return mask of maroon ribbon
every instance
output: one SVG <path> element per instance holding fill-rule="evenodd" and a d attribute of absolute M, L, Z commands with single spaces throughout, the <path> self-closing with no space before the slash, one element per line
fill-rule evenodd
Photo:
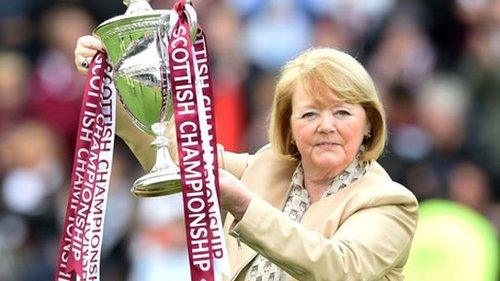
<path fill-rule="evenodd" d="M 216 151 L 215 126 L 213 115 L 213 99 L 205 39 L 200 29 L 198 33 L 198 39 L 193 46 L 190 36 L 190 26 L 184 10 L 185 1 L 179 1 L 174 6 L 174 10 L 178 13 L 179 18 L 168 40 L 169 76 L 172 90 L 174 114 L 176 127 L 179 161 L 184 207 L 185 227 L 191 276 L 191 280 L 215 280 L 214 265 L 214 255 L 223 256 L 225 244 L 220 241 L 222 234 L 216 228 L 216 223 L 220 223 L 220 215 L 213 209 L 218 209 L 219 204 L 218 197 L 217 155 Z M 202 137 L 202 125 L 208 127 L 208 131 L 210 148 L 208 153 L 203 150 Z M 206 118 L 200 122 L 199 109 L 201 105 L 204 111 Z M 209 187 L 210 183 L 215 186 L 215 195 Z M 211 161 L 203 156 L 209 155 Z M 202 94 L 202 100 L 197 94 Z M 198 104 L 201 100 L 203 105 Z M 199 85 L 195 85 L 198 80 Z"/>
<path fill-rule="evenodd" d="M 60 242 L 55 280 L 73 280 L 77 275 L 84 280 L 99 280 L 99 264 L 105 208 L 110 177 L 112 161 L 114 130 L 114 88 L 112 88 L 111 67 L 107 61 L 106 54 L 100 52 L 95 55 L 90 64 L 81 107 L 78 131 L 71 176 L 71 181 L 62 234 Z"/>

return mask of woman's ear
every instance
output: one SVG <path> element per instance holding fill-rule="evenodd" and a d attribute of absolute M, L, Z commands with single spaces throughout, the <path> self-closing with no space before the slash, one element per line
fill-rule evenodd
<path fill-rule="evenodd" d="M 367 122 L 364 129 L 364 139 L 368 139 L 371 138 L 372 132 L 372 125 L 370 121 L 367 121 Z"/>

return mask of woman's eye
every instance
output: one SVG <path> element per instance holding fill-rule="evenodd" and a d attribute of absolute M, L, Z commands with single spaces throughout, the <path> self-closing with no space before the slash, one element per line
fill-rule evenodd
<path fill-rule="evenodd" d="M 336 115 L 343 116 L 349 116 L 351 115 L 349 111 L 343 110 L 339 110 L 335 112 Z"/>
<path fill-rule="evenodd" d="M 303 114 L 302 114 L 301 118 L 310 118 L 314 116 L 314 112 L 307 112 Z"/>

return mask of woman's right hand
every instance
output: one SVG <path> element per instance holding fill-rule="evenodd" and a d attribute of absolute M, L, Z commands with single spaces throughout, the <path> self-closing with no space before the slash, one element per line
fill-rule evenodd
<path fill-rule="evenodd" d="M 219 169 L 219 180 L 221 209 L 225 210 L 231 213 L 236 220 L 241 220 L 249 205 L 252 196 L 250 192 L 244 184 L 232 174 L 222 169 Z"/>
<path fill-rule="evenodd" d="M 90 35 L 84 35 L 78 39 L 76 45 L 74 53 L 75 55 L 75 64 L 79 72 L 83 74 L 86 74 L 88 70 L 88 65 L 95 54 L 99 51 L 104 51 L 104 47 L 100 39 L 94 36 Z"/>

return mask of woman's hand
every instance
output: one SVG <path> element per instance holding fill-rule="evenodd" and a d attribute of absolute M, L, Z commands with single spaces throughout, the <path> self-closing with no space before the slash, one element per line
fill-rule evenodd
<path fill-rule="evenodd" d="M 79 72 L 86 75 L 88 69 L 88 65 L 95 54 L 99 51 L 103 51 L 104 47 L 100 39 L 94 36 L 90 35 L 81 36 L 77 41 L 74 53 L 75 55 L 75 64 Z"/>
<path fill-rule="evenodd" d="M 235 177 L 230 173 L 222 169 L 219 169 L 219 179 L 221 208 L 231 213 L 236 220 L 241 220 L 243 216 L 247 209 L 251 199 L 251 194 L 243 183 Z"/>

